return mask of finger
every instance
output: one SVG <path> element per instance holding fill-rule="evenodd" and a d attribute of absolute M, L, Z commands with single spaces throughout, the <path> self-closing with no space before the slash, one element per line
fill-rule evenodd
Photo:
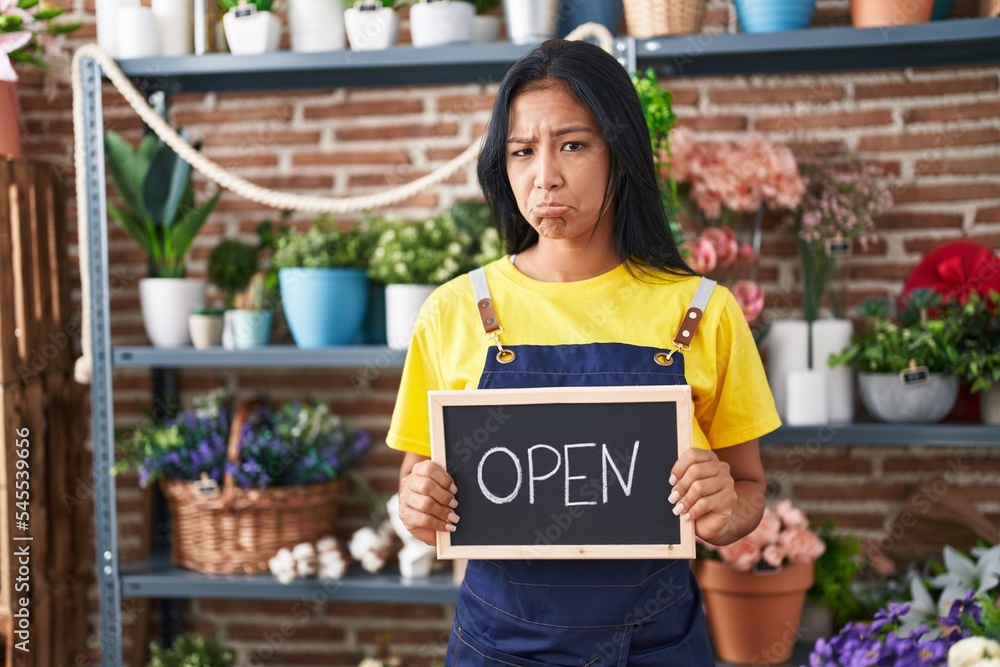
<path fill-rule="evenodd" d="M 689 493 L 691 488 L 700 481 L 717 478 L 727 482 L 731 481 L 730 469 L 728 464 L 715 458 L 714 460 L 694 463 L 687 468 L 684 476 L 674 482 L 671 494 L 668 498 L 670 502 L 675 503 Z"/>
<path fill-rule="evenodd" d="M 688 520 L 695 521 L 704 516 L 712 513 L 726 515 L 731 514 L 734 502 L 736 501 L 736 494 L 724 490 L 721 492 L 703 497 L 692 504 L 681 516 Z"/>
<path fill-rule="evenodd" d="M 698 463 L 719 459 L 712 451 L 695 448 L 691 448 L 684 452 L 678 459 L 672 467 L 669 483 L 672 486 L 676 484 L 678 480 L 682 479 L 687 472 L 688 468 Z"/>
<path fill-rule="evenodd" d="M 440 502 L 433 495 L 411 490 L 401 495 L 400 500 L 401 506 L 405 505 L 409 509 L 419 513 L 433 516 L 441 521 L 456 524 L 459 518 L 451 506 L 449 501 Z"/>
<path fill-rule="evenodd" d="M 452 491 L 447 488 L 440 485 L 436 479 L 411 473 L 403 481 L 403 490 L 416 494 L 430 497 L 440 505 L 454 509 L 457 505 L 457 501 Z"/>
<path fill-rule="evenodd" d="M 425 512 L 415 508 L 401 501 L 399 515 L 404 525 L 410 532 L 422 530 L 455 532 L 456 528 L 455 524 L 458 520 L 458 516 L 449 510 L 451 516 L 447 515 L 442 517 L 437 514 Z"/>
<path fill-rule="evenodd" d="M 702 500 L 731 490 L 732 486 L 726 477 L 714 476 L 694 481 L 684 494 L 678 494 L 673 511 L 676 516 L 691 511 L 694 506 Z"/>
<path fill-rule="evenodd" d="M 420 477 L 428 478 L 433 480 L 442 488 L 448 490 L 453 494 L 457 491 L 453 478 L 447 472 L 444 468 L 437 463 L 431 460 L 426 460 L 416 463 L 410 473 L 415 474 Z"/>

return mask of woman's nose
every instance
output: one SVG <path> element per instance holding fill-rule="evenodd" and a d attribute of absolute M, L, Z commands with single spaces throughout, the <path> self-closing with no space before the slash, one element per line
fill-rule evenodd
<path fill-rule="evenodd" d="M 540 153 L 536 161 L 535 187 L 546 190 L 562 185 L 562 176 L 556 159 Z"/>

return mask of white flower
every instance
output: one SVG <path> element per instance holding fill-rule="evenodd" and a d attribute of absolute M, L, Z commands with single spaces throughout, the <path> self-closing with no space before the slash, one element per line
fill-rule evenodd
<path fill-rule="evenodd" d="M 935 601 L 919 576 L 914 576 L 911 580 L 911 604 L 909 610 L 900 617 L 900 623 L 895 635 L 905 637 L 922 626 L 930 629 L 925 636 L 929 638 L 938 638 L 941 633 L 937 621 L 938 616 Z"/>
<path fill-rule="evenodd" d="M 984 637 L 969 637 L 958 642 L 949 649 L 947 667 L 971 667 L 980 665 L 985 662 L 994 660 L 1000 662 L 1000 642 Z"/>
<path fill-rule="evenodd" d="M 947 615 L 954 600 L 962 598 L 971 590 L 978 594 L 993 590 L 1000 582 L 1000 545 L 983 551 L 978 551 L 977 562 L 973 561 L 950 546 L 944 546 L 943 556 L 947 572 L 932 578 L 932 585 L 943 589 L 938 604 L 938 609 L 941 616 Z"/>

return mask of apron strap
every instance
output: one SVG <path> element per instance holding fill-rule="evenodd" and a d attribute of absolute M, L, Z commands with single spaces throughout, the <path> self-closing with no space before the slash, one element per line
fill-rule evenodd
<path fill-rule="evenodd" d="M 479 267 L 470 272 L 470 276 L 473 290 L 477 305 L 477 310 L 481 319 L 486 335 L 491 335 L 494 331 L 498 331 L 502 330 L 497 317 L 487 281 L 484 267 Z"/>
<path fill-rule="evenodd" d="M 695 335 L 702 318 L 705 309 L 713 292 L 717 282 L 706 277 L 702 277 L 676 334 L 673 339 L 673 343 L 678 350 L 688 348 Z"/>

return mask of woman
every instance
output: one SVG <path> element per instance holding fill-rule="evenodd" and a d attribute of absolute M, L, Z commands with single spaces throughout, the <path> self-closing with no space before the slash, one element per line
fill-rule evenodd
<path fill-rule="evenodd" d="M 500 86 L 478 166 L 479 180 L 511 255 L 440 287 L 424 305 L 409 351 L 387 443 L 406 452 L 400 475 L 400 517 L 413 535 L 433 545 L 436 531 L 454 531 L 460 515 L 454 482 L 443 468 L 429 460 L 427 390 L 541 386 L 690 384 L 695 404 L 694 447 L 681 456 L 664 483 L 672 487 L 673 512 L 694 523 L 697 537 L 716 545 L 729 544 L 753 530 L 763 511 L 764 477 L 756 439 L 780 425 L 757 351 L 740 309 L 728 291 L 696 276 L 684 263 L 669 232 L 657 188 L 649 138 L 641 107 L 627 74 L 614 58 L 589 43 L 552 40 L 537 47 L 513 66 Z M 461 590 L 448 649 L 448 665 L 573 665 L 686 666 L 715 665 L 705 631 L 699 593 L 685 560 L 537 561 L 471 561 Z M 492 317 L 479 316 L 483 298 L 493 301 Z M 699 327 L 680 327 L 693 312 Z"/>

